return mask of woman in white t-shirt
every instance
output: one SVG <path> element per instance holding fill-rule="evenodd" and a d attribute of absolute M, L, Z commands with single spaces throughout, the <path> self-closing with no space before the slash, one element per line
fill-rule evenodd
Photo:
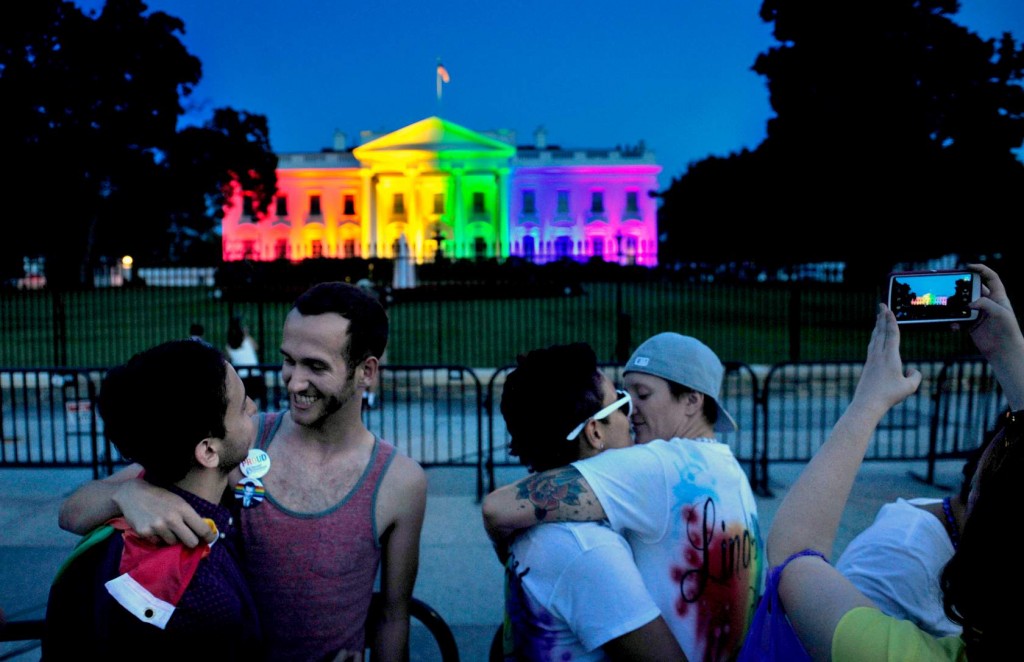
<path fill-rule="evenodd" d="M 229 360 L 240 376 L 246 389 L 246 394 L 254 400 L 262 408 L 266 394 L 266 385 L 264 377 L 257 367 L 260 362 L 257 354 L 258 346 L 239 316 L 233 316 L 229 323 L 227 338 L 226 352 Z"/>

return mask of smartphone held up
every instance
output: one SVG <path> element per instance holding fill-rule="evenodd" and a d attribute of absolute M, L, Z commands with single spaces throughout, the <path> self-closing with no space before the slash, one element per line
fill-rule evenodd
<path fill-rule="evenodd" d="M 967 306 L 981 294 L 981 279 L 977 273 L 966 270 L 897 272 L 889 275 L 888 304 L 899 324 L 929 323 L 949 323 L 975 320 L 979 313 Z"/>

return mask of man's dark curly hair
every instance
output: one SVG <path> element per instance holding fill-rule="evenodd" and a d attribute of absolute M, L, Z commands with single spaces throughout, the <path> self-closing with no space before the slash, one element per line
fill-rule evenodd
<path fill-rule="evenodd" d="M 587 343 L 574 343 L 533 350 L 517 357 L 517 367 L 506 377 L 500 408 L 511 437 L 509 452 L 533 473 L 567 465 L 579 458 L 578 443 L 565 438 L 575 427 L 602 408 L 601 375 L 594 350 Z"/>
<path fill-rule="evenodd" d="M 115 445 L 123 456 L 142 465 L 150 482 L 165 485 L 180 481 L 195 464 L 194 449 L 206 437 L 223 437 L 225 433 L 224 420 L 227 407 L 226 383 L 227 363 L 220 351 L 205 342 L 193 340 L 177 340 L 163 343 L 134 355 L 129 361 L 108 371 L 101 384 L 98 403 L 106 437 Z"/>

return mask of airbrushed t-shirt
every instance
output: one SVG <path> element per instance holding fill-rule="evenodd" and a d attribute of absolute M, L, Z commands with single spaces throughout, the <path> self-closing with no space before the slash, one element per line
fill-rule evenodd
<path fill-rule="evenodd" d="M 595 492 L 613 529 L 624 534 L 631 547 L 643 580 L 689 660 L 724 660 L 732 658 L 741 647 L 764 584 L 764 550 L 754 496 L 748 480 L 728 446 L 711 439 L 674 438 L 670 441 L 658 440 L 628 448 L 608 450 L 596 456 L 573 463 Z"/>

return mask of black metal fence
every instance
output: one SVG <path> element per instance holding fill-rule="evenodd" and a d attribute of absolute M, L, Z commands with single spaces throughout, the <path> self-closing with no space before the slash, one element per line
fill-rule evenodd
<path fill-rule="evenodd" d="M 942 362 L 904 362 L 922 373 L 922 382 L 918 391 L 886 414 L 873 437 L 866 456 L 866 460 L 926 460 L 925 482 L 934 482 L 935 461 L 963 457 L 980 444 L 986 432 L 994 426 L 1000 411 L 1005 410 L 1006 403 L 986 361 L 977 356 Z M 752 482 L 762 493 L 769 493 L 769 467 L 777 462 L 807 462 L 825 441 L 833 425 L 852 399 L 862 366 L 861 362 L 831 362 L 827 363 L 789 363 L 772 366 L 764 377 L 760 395 L 763 414 L 761 430 L 757 440 L 758 456 Z"/>
<path fill-rule="evenodd" d="M 508 454 L 508 433 L 498 412 L 503 384 L 511 366 L 485 372 L 459 365 L 405 366 L 391 364 L 383 367 L 376 406 L 363 411 L 368 428 L 423 465 L 475 467 L 478 498 L 494 487 L 494 467 L 518 465 L 518 460 Z M 730 361 L 727 367 L 721 402 L 737 420 L 740 430 L 719 435 L 748 470 L 753 487 L 762 494 L 770 494 L 769 469 L 778 462 L 805 462 L 813 456 L 852 397 L 861 366 L 860 362 L 805 362 L 756 367 Z M 110 473 L 123 459 L 105 439 L 95 405 L 102 369 L 72 369 L 0 370 L 0 468 L 91 467 L 96 477 Z M 939 362 L 907 362 L 923 372 L 922 385 L 916 393 L 887 414 L 869 446 L 867 460 L 926 461 L 924 481 L 933 482 L 936 461 L 960 457 L 977 447 L 1006 404 L 986 362 L 976 357 Z M 268 396 L 262 408 L 275 411 L 288 404 L 278 365 L 261 365 L 268 382 Z M 609 377 L 621 384 L 621 367 L 604 365 Z"/>
<path fill-rule="evenodd" d="M 400 365 L 464 365 L 479 368 L 512 364 L 518 352 L 555 343 L 585 341 L 607 362 L 624 362 L 633 348 L 654 333 L 671 330 L 701 338 L 725 360 L 766 366 L 787 361 L 826 361 L 860 359 L 866 346 L 876 304 L 883 296 L 881 282 L 866 286 L 813 278 L 808 272 L 770 279 L 732 267 L 727 272 L 698 265 L 676 270 L 609 265 L 535 265 L 519 267 L 489 263 L 418 266 L 423 276 L 414 288 L 393 290 L 387 281 L 370 281 L 387 305 L 393 327 L 388 360 Z M 356 281 L 386 272 L 369 261 L 326 260 L 316 269 L 247 272 L 214 278 L 210 269 L 167 271 L 145 283 L 138 277 L 123 286 L 70 290 L 0 290 L 0 366 L 31 368 L 54 366 L 74 368 L 121 363 L 134 353 L 165 340 L 187 336 L 192 322 L 204 325 L 208 342 L 223 348 L 230 318 L 240 314 L 258 341 L 261 361 L 276 363 L 283 320 L 295 296 L 316 281 L 331 279 Z M 967 335 L 926 324 L 904 330 L 903 356 L 925 360 L 941 359 L 973 352 Z"/>

